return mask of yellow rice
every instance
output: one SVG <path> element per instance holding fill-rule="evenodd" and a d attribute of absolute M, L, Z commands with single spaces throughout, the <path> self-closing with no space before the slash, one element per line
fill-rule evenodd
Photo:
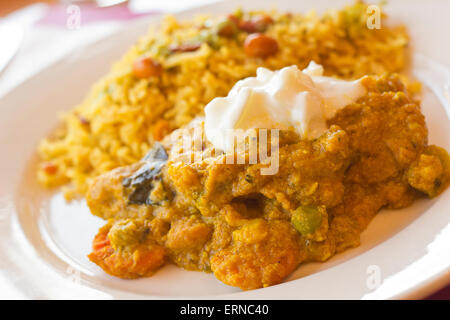
<path fill-rule="evenodd" d="M 178 21 L 172 16 L 166 16 L 160 26 L 153 28 L 126 53 L 121 60 L 115 63 L 108 74 L 97 82 L 82 103 L 63 116 L 64 128 L 60 130 L 50 139 L 42 140 L 38 149 L 42 165 L 50 163 L 57 168 L 56 172 L 49 173 L 41 168 L 38 172 L 38 180 L 47 187 L 65 185 L 65 194 L 68 199 L 84 194 L 89 179 L 108 170 L 137 161 L 144 155 L 153 143 L 155 123 L 164 118 L 172 129 L 184 125 L 194 117 L 202 114 L 204 106 L 214 97 L 226 95 L 231 87 L 240 79 L 255 75 L 257 67 L 263 66 L 273 70 L 295 64 L 303 68 L 312 60 L 323 65 L 327 75 L 350 79 L 369 74 L 401 71 L 405 64 L 408 38 L 403 27 L 388 28 L 382 25 L 381 29 L 368 29 L 366 25 L 366 6 L 360 3 L 337 10 L 332 10 L 319 17 L 314 11 L 304 14 L 290 14 L 274 12 L 266 12 L 275 21 L 265 33 L 278 40 L 279 50 L 277 54 L 266 59 L 246 57 L 242 44 L 246 36 L 242 31 L 237 39 L 219 38 L 219 48 L 213 48 L 206 44 L 194 52 L 172 54 L 167 57 L 161 56 L 161 51 L 171 44 L 179 44 L 194 38 L 202 31 L 200 26 L 215 22 L 219 17 L 200 16 L 188 21 Z M 137 79 L 132 75 L 132 63 L 142 55 L 153 57 L 162 63 L 166 71 L 159 78 Z"/>

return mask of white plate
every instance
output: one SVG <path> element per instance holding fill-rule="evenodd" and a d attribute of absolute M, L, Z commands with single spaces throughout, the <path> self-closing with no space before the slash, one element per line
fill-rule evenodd
<path fill-rule="evenodd" d="M 149 21 L 139 22 L 54 64 L 12 91 L 0 100 L 0 296 L 7 298 L 207 298 L 234 299 L 261 299 L 406 298 L 420 298 L 450 282 L 450 189 L 435 200 L 418 200 L 412 207 L 401 210 L 380 212 L 362 235 L 361 246 L 338 255 L 325 263 L 304 264 L 282 284 L 262 289 L 245 292 L 222 284 L 210 274 L 184 271 L 173 266 L 166 266 L 150 278 L 135 280 L 121 280 L 106 275 L 86 258 L 93 237 L 102 221 L 90 215 L 84 202 L 65 203 L 61 195 L 45 192 L 36 184 L 34 155 L 36 144 L 58 124 L 57 113 L 70 109 L 83 98 L 91 84 L 108 70 L 110 63 L 120 57 L 134 41 L 136 36 L 145 32 Z M 414 75 L 426 84 L 422 107 L 428 125 L 430 142 L 450 150 L 450 100 L 444 86 L 450 84 L 450 73 L 448 69 L 424 56 L 415 54 L 412 68 Z M 281 10 L 301 11 L 314 7 L 320 9 L 340 6 L 339 1 L 315 1 L 311 3 L 277 0 L 275 6 Z M 240 1 L 229 1 L 180 13 L 184 19 L 196 12 L 228 12 L 236 8 Z M 413 30 L 419 30 L 412 12 L 407 20 L 402 1 L 387 9 L 394 18 L 398 15 Z M 244 8 L 273 8 L 270 1 L 246 1 Z M 420 48 L 420 33 L 413 32 L 414 46 Z M 408 2 L 416 6 L 416 15 L 420 12 L 416 1 Z M 424 52 L 432 52 L 426 39 L 427 46 Z"/>

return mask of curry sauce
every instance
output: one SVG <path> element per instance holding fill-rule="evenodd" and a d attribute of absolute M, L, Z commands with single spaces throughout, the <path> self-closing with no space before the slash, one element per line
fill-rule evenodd
<path fill-rule="evenodd" d="M 260 169 L 267 164 L 228 164 L 223 161 L 226 154 L 209 156 L 212 147 L 207 141 L 198 148 L 182 151 L 192 159 L 202 159 L 188 162 L 180 160 L 180 141 L 174 138 L 176 131 L 154 146 L 149 155 L 141 161 L 132 165 L 115 169 L 94 179 L 88 188 L 87 200 L 91 212 L 108 221 L 94 239 L 93 251 L 88 257 L 111 275 L 123 278 L 148 277 L 167 262 L 189 270 L 211 272 L 224 283 L 246 290 L 278 284 L 304 261 L 324 261 L 343 250 L 359 245 L 361 233 L 381 208 L 403 208 L 411 205 L 416 198 L 435 197 L 448 186 L 450 174 L 450 161 L 446 150 L 428 144 L 428 133 L 419 103 L 407 90 L 397 75 L 389 74 L 381 77 L 367 76 L 361 80 L 368 93 L 339 111 L 327 124 L 328 130 L 315 140 L 303 140 L 295 131 L 281 130 L 279 137 L 279 169 L 275 175 L 262 175 Z M 194 136 L 197 129 L 203 132 L 203 122 L 199 118 L 183 130 Z"/>

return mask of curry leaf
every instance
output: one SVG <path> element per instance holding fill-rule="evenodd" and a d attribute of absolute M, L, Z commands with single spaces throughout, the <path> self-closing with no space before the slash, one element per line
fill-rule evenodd
<path fill-rule="evenodd" d="M 167 162 L 168 156 L 163 146 L 159 143 L 155 143 L 153 147 L 141 161 L 143 165 L 132 175 L 123 179 L 122 183 L 125 188 L 131 189 L 128 198 L 130 204 L 144 204 L 151 205 L 154 203 L 148 198 L 153 187 L 153 181 L 159 178 L 162 169 Z"/>

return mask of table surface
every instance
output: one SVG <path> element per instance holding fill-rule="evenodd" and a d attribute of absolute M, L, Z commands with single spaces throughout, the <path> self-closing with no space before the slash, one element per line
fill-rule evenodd
<path fill-rule="evenodd" d="M 109 9 L 110 19 L 105 19 L 100 23 L 93 23 L 83 28 L 83 32 L 79 31 L 75 32 L 67 32 L 67 29 L 52 25 L 55 16 L 55 12 L 51 15 L 44 17 L 38 25 L 27 32 L 21 47 L 19 51 L 10 64 L 2 73 L 0 70 L 0 96 L 21 82 L 44 68 L 49 64 L 78 46 L 98 39 L 117 29 L 129 19 L 133 17 L 133 14 L 129 14 L 113 15 L 114 9 Z M 4 17 L 9 14 L 29 5 L 39 3 L 51 4 L 51 7 L 60 10 L 62 6 L 61 1 L 53 0 L 17 0 L 13 1 L 0 1 L 0 17 Z M 450 284 L 442 289 L 426 298 L 427 299 L 441 299 L 450 300 Z M 52 39 L 52 41 L 47 41 L 45 46 L 41 46 L 41 39 Z M 64 36 L 64 45 L 60 46 L 61 40 Z M 127 7 L 121 4 L 122 9 Z M 190 0 L 191 4 L 196 0 Z"/>
<path fill-rule="evenodd" d="M 58 2 L 58 0 L 15 0 L 13 1 L 9 0 L 5 0 L 0 3 L 0 17 L 4 16 L 14 11 L 24 7 L 31 4 L 40 3 L 53 4 Z"/>

